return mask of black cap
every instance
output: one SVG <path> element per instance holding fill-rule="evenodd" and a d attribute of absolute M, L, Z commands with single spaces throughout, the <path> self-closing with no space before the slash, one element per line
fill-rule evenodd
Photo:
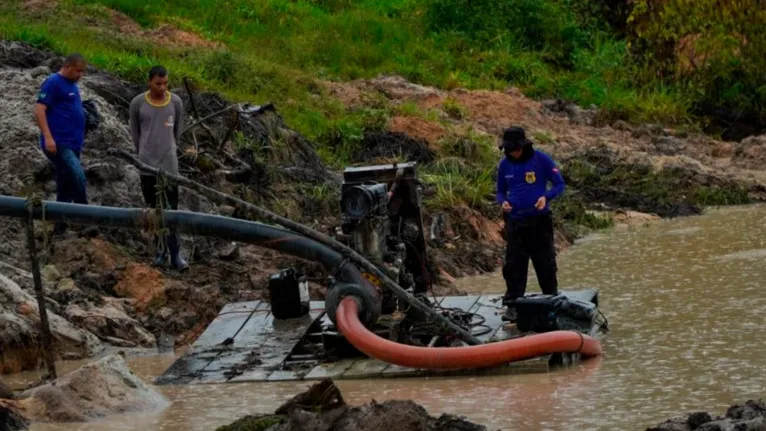
<path fill-rule="evenodd" d="M 504 132 L 501 143 L 499 146 L 500 149 L 504 149 L 517 150 L 523 148 L 524 146 L 531 145 L 531 141 L 526 138 L 524 129 L 520 127 L 508 127 Z"/>

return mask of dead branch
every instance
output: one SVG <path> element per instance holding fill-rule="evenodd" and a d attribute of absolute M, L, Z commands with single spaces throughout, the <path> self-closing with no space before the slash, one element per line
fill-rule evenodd
<path fill-rule="evenodd" d="M 190 102 L 195 118 L 199 119 L 200 117 L 196 105 L 193 92 L 192 92 L 188 77 L 184 77 L 183 82 L 190 100 Z M 214 134 L 210 128 L 200 120 L 199 123 L 204 130 L 209 134 L 214 144 L 219 148 L 219 144 Z"/>
<path fill-rule="evenodd" d="M 229 106 L 213 113 L 199 120 L 192 124 L 183 131 L 181 135 L 182 137 L 189 131 L 193 129 L 199 125 L 205 127 L 204 122 L 210 119 L 227 112 L 232 109 L 238 105 L 229 105 Z"/>
<path fill-rule="evenodd" d="M 219 150 L 222 150 L 233 134 L 236 129 L 239 125 L 239 112 L 235 110 L 232 110 L 232 123 L 229 129 L 219 145 Z"/>

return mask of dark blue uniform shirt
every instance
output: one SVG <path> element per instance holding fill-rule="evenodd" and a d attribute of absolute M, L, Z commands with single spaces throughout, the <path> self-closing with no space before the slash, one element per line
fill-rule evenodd
<path fill-rule="evenodd" d="M 522 219 L 529 216 L 550 213 L 549 203 L 563 193 L 565 185 L 563 178 L 551 157 L 547 154 L 539 150 L 534 150 L 533 155 L 526 160 L 517 162 L 512 162 L 505 158 L 499 163 L 497 181 L 497 193 L 496 200 L 500 204 L 507 200 L 513 209 L 505 216 L 510 219 Z M 541 196 L 545 196 L 547 201 L 544 210 L 537 210 L 534 206 Z M 552 183 L 552 189 L 547 189 L 548 181 Z"/>
<path fill-rule="evenodd" d="M 36 101 L 47 106 L 46 117 L 53 138 L 58 146 L 68 147 L 76 151 L 82 151 L 85 133 L 85 113 L 83 108 L 79 89 L 76 83 L 55 72 L 47 78 L 42 85 Z M 41 148 L 45 149 L 45 138 L 41 133 L 40 140 Z"/>

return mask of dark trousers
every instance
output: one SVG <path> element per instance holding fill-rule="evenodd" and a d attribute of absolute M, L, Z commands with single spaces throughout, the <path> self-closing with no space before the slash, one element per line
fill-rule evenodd
<path fill-rule="evenodd" d="M 506 305 L 523 296 L 526 290 L 529 262 L 531 258 L 543 294 L 558 295 L 556 254 L 554 243 L 553 222 L 552 217 L 549 213 L 542 215 L 529 217 L 524 220 L 506 220 L 506 234 L 507 244 L 505 262 L 502 273 L 506 282 L 507 290 L 503 301 Z"/>
<path fill-rule="evenodd" d="M 47 151 L 43 151 L 46 156 L 54 167 L 58 202 L 84 204 L 88 204 L 86 189 L 86 181 L 85 174 L 80 161 L 80 151 L 76 151 L 66 147 L 58 146 L 55 154 L 52 154 Z"/>
<path fill-rule="evenodd" d="M 141 186 L 142 192 L 146 206 L 150 208 L 157 208 L 160 203 L 163 203 L 163 209 L 167 209 L 178 210 L 178 186 L 174 184 L 165 184 L 162 189 L 158 189 L 156 176 L 146 175 L 141 175 Z M 179 252 L 180 248 L 176 232 L 173 229 L 166 237 L 167 244 L 172 256 L 177 256 Z M 155 235 L 154 241 L 157 246 L 159 252 L 161 250 L 159 236 Z"/>

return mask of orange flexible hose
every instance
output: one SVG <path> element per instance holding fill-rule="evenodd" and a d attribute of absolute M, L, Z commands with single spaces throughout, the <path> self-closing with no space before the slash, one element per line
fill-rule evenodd
<path fill-rule="evenodd" d="M 355 347 L 362 352 L 381 361 L 406 367 L 424 369 L 458 369 L 491 367 L 553 353 L 580 353 L 586 357 L 599 356 L 602 352 L 600 342 L 594 338 L 575 331 L 554 331 L 514 339 L 475 346 L 430 348 L 400 344 L 380 337 L 368 330 L 358 319 L 358 304 L 352 297 L 346 297 L 341 302 L 336 311 L 337 324 L 344 337 Z"/>

